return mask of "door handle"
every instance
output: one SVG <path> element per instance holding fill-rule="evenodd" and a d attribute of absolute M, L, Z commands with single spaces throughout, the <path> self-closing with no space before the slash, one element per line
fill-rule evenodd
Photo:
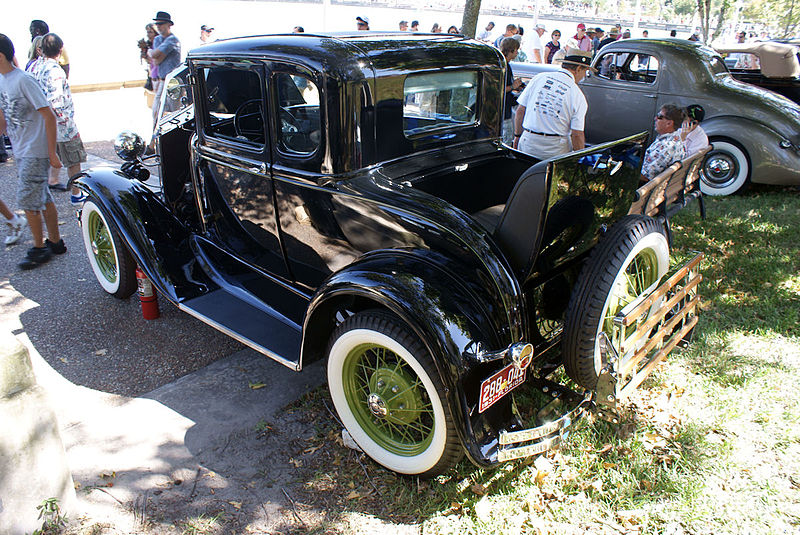
<path fill-rule="evenodd" d="M 655 94 L 645 94 L 644 96 L 648 98 L 657 98 L 657 95 Z"/>
<path fill-rule="evenodd" d="M 266 164 L 262 162 L 259 166 L 255 166 L 247 168 L 249 172 L 255 173 L 266 174 Z"/>

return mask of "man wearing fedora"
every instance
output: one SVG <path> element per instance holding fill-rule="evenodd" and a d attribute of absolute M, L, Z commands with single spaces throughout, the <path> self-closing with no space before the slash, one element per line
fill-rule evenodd
<path fill-rule="evenodd" d="M 153 80 L 155 96 L 153 104 L 153 111 L 154 125 L 158 118 L 157 115 L 165 77 L 180 64 L 181 48 L 180 41 L 171 31 L 173 22 L 169 13 L 159 10 L 153 20 L 159 35 L 154 38 L 152 49 L 148 50 L 148 55 L 156 65 L 157 78 Z"/>
<path fill-rule="evenodd" d="M 562 62 L 560 70 L 543 72 L 532 79 L 518 99 L 518 106 L 514 120 L 514 147 L 541 160 L 548 159 L 575 150 L 583 149 L 585 145 L 584 124 L 588 107 L 586 99 L 577 84 L 583 79 L 586 73 L 591 67 L 592 52 L 575 49 L 570 49 Z"/>

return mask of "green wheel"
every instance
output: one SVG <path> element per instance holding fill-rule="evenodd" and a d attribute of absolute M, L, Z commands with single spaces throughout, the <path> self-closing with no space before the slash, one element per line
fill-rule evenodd
<path fill-rule="evenodd" d="M 122 299 L 126 298 L 133 294 L 137 287 L 135 276 L 135 263 L 127 249 L 123 244 L 115 230 L 110 227 L 105 217 L 95 202 L 91 199 L 86 201 L 82 209 L 80 218 L 84 243 L 90 265 L 98 282 L 105 291 L 115 297 Z"/>
<path fill-rule="evenodd" d="M 614 344 L 619 333 L 612 319 L 631 302 L 655 289 L 669 268 L 669 248 L 662 225 L 654 219 L 640 216 L 629 216 L 617 223 L 596 246 L 585 263 L 572 294 L 565 319 L 562 352 L 565 368 L 569 376 L 584 388 L 595 388 L 602 365 L 598 339 L 600 332 L 605 332 Z M 620 355 L 622 365 L 631 357 L 638 347 Z M 627 328 L 625 335 L 631 335 L 638 325 L 632 325 Z M 658 309 L 662 302 L 657 301 L 650 310 Z"/>
<path fill-rule="evenodd" d="M 432 477 L 445 471 L 458 461 L 463 452 L 457 436 L 449 407 L 443 396 L 444 389 L 436 375 L 431 357 L 423 346 L 398 319 L 380 311 L 367 311 L 352 316 L 342 323 L 332 335 L 328 350 L 328 384 L 335 407 L 347 430 L 363 451 L 381 465 L 400 473 Z"/>

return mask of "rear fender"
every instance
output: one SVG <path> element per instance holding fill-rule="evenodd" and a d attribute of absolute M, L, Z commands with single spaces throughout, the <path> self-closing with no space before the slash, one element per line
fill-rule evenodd
<path fill-rule="evenodd" d="M 703 121 L 701 125 L 709 139 L 714 138 L 724 138 L 732 141 L 743 148 L 749 160 L 750 166 L 750 177 L 752 182 L 779 185 L 785 185 L 800 184 L 800 150 L 795 146 L 784 148 L 779 144 L 786 138 L 776 131 L 761 123 L 740 117 L 720 116 Z"/>
<path fill-rule="evenodd" d="M 119 170 L 108 168 L 95 168 L 77 175 L 73 184 L 89 195 L 124 242 L 138 264 L 162 295 L 176 304 L 184 300 L 207 292 L 213 284 L 199 267 L 190 245 L 191 230 L 174 216 L 157 195 L 137 180 L 132 180 Z"/>
<path fill-rule="evenodd" d="M 445 397 L 456 421 L 460 438 L 470 459 L 480 466 L 490 466 L 496 462 L 496 450 L 500 429 L 511 427 L 515 421 L 511 408 L 511 396 L 507 396 L 483 413 L 477 412 L 477 400 L 481 381 L 508 363 L 501 360 L 483 364 L 470 357 L 480 349 L 504 349 L 511 344 L 508 327 L 496 327 L 504 318 L 490 318 L 482 300 L 468 292 L 465 286 L 430 260 L 411 251 L 394 251 L 368 254 L 362 260 L 331 276 L 314 296 L 306 313 L 301 358 L 308 361 L 323 357 L 327 342 L 337 323 L 336 314 L 344 310 L 353 313 L 370 308 L 381 308 L 391 311 L 410 327 L 432 355 L 440 378 L 446 389 Z"/>

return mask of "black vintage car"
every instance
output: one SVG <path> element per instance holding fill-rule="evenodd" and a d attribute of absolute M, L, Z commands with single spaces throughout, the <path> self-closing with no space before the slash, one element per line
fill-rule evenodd
<path fill-rule="evenodd" d="M 296 371 L 316 359 L 326 359 L 330 392 L 340 418 L 358 445 L 376 461 L 397 472 L 430 476 L 446 471 L 464 454 L 481 467 L 548 450 L 597 397 L 607 405 L 636 385 L 696 324 L 697 259 L 660 285 L 669 268 L 669 246 L 664 217 L 648 217 L 638 186 L 644 135 L 637 135 L 541 163 L 500 143 L 505 61 L 495 48 L 458 36 L 363 33 L 356 35 L 279 35 L 223 40 L 191 51 L 185 68 L 167 80 L 157 138 L 157 157 L 142 159 L 143 143 L 137 135 L 122 134 L 117 151 L 127 161 L 120 169 L 96 168 L 81 174 L 75 183 L 90 196 L 79 215 L 90 264 L 104 291 L 123 299 L 136 290 L 134 270 L 137 263 L 160 293 L 176 306 Z M 159 187 L 146 186 L 149 164 L 158 166 Z M 552 380 L 562 363 L 572 380 Z"/>

